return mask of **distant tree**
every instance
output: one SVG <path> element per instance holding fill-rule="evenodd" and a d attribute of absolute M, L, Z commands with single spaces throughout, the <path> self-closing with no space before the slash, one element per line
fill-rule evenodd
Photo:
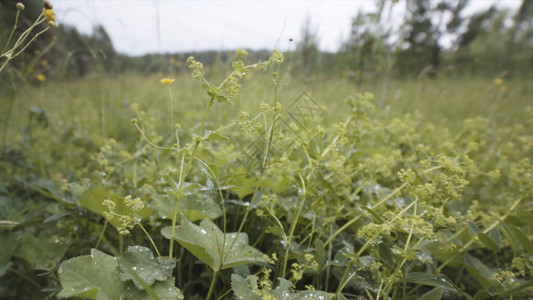
<path fill-rule="evenodd" d="M 390 65 L 390 55 L 393 45 L 388 41 L 393 31 L 390 20 L 394 3 L 390 1 L 381 0 L 376 1 L 377 7 L 377 11 L 367 13 L 360 11 L 357 14 L 352 20 L 349 38 L 343 44 L 341 48 L 340 58 L 344 66 L 348 68 L 349 76 L 355 79 L 360 83 L 365 78 L 389 69 Z"/>
<path fill-rule="evenodd" d="M 301 40 L 297 44 L 296 52 L 297 52 L 299 56 L 299 60 L 301 64 L 301 69 L 303 74 L 307 74 L 311 71 L 316 70 L 319 64 L 318 36 L 316 31 L 312 27 L 310 16 L 307 16 L 306 20 L 302 26 L 301 33 Z"/>
<path fill-rule="evenodd" d="M 461 14 L 467 3 L 467 0 L 442 0 L 438 1 L 426 0 L 405 0 L 406 8 L 406 12 L 402 38 L 403 42 L 402 49 L 397 53 L 398 57 L 398 65 L 401 73 L 415 72 L 419 73 L 426 69 L 430 75 L 434 76 L 440 65 L 443 46 L 442 39 L 446 34 L 455 34 L 465 21 Z"/>

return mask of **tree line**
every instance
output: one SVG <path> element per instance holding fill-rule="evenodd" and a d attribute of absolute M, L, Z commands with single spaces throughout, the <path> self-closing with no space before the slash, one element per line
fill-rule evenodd
<path fill-rule="evenodd" d="M 375 0 L 375 10 L 369 12 L 358 11 L 352 19 L 350 34 L 336 53 L 321 52 L 318 46 L 320 38 L 313 27 L 311 19 L 306 20 L 302 26 L 302 34 L 294 50 L 286 54 L 293 62 L 292 71 L 297 74 L 323 73 L 332 74 L 341 74 L 358 82 L 383 76 L 419 77 L 423 76 L 434 77 L 442 73 L 474 75 L 479 74 L 518 76 L 530 75 L 533 68 L 533 0 L 522 0 L 520 7 L 514 12 L 494 6 L 467 16 L 465 12 L 469 2 L 465 0 Z M 138 57 L 130 57 L 116 52 L 111 40 L 104 27 L 96 25 L 91 35 L 80 34 L 75 28 L 62 25 L 35 42 L 27 52 L 0 80 L 4 81 L 14 77 L 35 81 L 35 75 L 43 73 L 47 76 L 66 79 L 84 76 L 95 71 L 117 74 L 123 72 L 162 73 L 176 73 L 186 70 L 185 59 L 192 53 L 213 71 L 223 71 L 224 66 L 233 56 L 232 52 L 210 51 L 191 53 L 149 54 Z M 12 27 L 17 0 L 4 0 L 0 9 L 0 40 L 5 41 Z M 26 25 L 40 13 L 42 5 L 36 1 L 23 1 L 26 8 L 16 32 L 21 33 Z M 269 50 L 259 51 L 249 51 L 251 58 L 258 60 L 268 57 Z M 43 54 L 43 49 L 51 49 Z"/>

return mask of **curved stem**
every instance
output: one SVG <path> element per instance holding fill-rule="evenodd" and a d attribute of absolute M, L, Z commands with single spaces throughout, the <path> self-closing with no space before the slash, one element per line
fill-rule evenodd
<path fill-rule="evenodd" d="M 176 223 L 178 208 L 178 202 L 183 185 L 186 178 L 191 167 L 194 157 L 199 145 L 202 140 L 201 138 L 207 117 L 210 108 L 214 100 L 215 99 L 211 98 L 207 105 L 202 121 L 201 125 L 198 132 L 197 137 L 190 155 L 186 166 L 184 170 L 183 167 L 185 155 L 182 156 L 182 163 L 180 169 L 180 177 L 178 185 L 176 192 L 176 197 L 174 205 L 174 209 L 172 221 L 172 230 L 171 234 L 169 254 L 169 258 L 172 258 L 173 253 L 173 247 L 175 232 Z"/>
<path fill-rule="evenodd" d="M 155 250 L 159 258 L 161 255 L 158 249 L 150 235 L 142 225 L 139 221 L 138 223 L 137 223 L 144 233 L 146 234 Z"/>
<path fill-rule="evenodd" d="M 216 284 L 216 280 L 218 276 L 218 270 L 214 270 L 214 272 L 210 286 L 208 293 L 206 297 L 206 300 L 209 300 L 211 297 L 214 290 L 215 284 Z"/>
<path fill-rule="evenodd" d="M 19 17 L 20 13 L 20 10 L 17 9 L 17 11 L 15 19 L 14 25 L 7 41 L 1 53 L 3 54 L 7 49 L 15 31 L 17 27 Z"/>
<path fill-rule="evenodd" d="M 95 247 L 95 249 L 99 249 L 98 248 L 103 237 L 106 229 L 109 222 L 106 218 L 106 220 L 104 226 L 99 236 L 99 238 Z"/>

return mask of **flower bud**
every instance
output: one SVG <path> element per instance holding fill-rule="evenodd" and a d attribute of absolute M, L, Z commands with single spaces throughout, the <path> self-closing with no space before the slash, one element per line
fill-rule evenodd
<path fill-rule="evenodd" d="M 25 8 L 24 4 L 23 4 L 20 2 L 19 1 L 16 5 L 17 10 L 20 11 L 24 10 Z"/>
<path fill-rule="evenodd" d="M 48 1 L 44 1 L 44 7 L 47 9 L 53 9 L 53 8 L 52 4 Z"/>

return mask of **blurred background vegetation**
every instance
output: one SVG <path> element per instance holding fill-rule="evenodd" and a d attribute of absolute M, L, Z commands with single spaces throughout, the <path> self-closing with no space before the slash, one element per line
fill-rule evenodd
<path fill-rule="evenodd" d="M 518 10 L 513 12 L 492 6 L 487 11 L 479 11 L 465 18 L 464 11 L 468 1 L 454 0 L 412 0 L 394 1 L 376 0 L 376 12 L 354 12 L 349 36 L 336 53 L 323 52 L 318 49 L 318 36 L 313 27 L 313 20 L 309 19 L 302 24 L 302 38 L 284 53 L 292 63 L 291 70 L 295 75 L 305 74 L 306 82 L 313 82 L 322 75 L 346 77 L 360 85 L 366 82 L 382 79 L 385 88 L 389 78 L 418 78 L 426 76 L 434 78 L 440 75 L 453 76 L 469 76 L 510 77 L 531 76 L 533 67 L 533 0 L 523 0 Z M 38 84 L 43 78 L 72 79 L 85 76 L 95 71 L 116 75 L 126 72 L 177 74 L 186 69 L 185 59 L 192 54 L 213 73 L 225 73 L 233 56 L 232 52 L 208 51 L 197 53 L 148 54 L 140 57 L 130 57 L 116 52 L 109 36 L 102 26 L 96 25 L 91 36 L 81 34 L 74 28 L 62 25 L 32 44 L 24 57 L 17 60 L 9 70 L 0 76 L 2 87 L 8 86 L 14 77 Z M 16 0 L 3 0 L 0 12 L 0 40 L 6 40 L 12 27 L 16 11 Z M 21 1 L 27 6 L 17 32 L 22 32 L 40 12 L 42 5 L 39 1 Z M 250 51 L 250 61 L 266 59 L 271 49 L 262 51 Z M 401 26 L 393 26 L 393 22 L 402 22 Z M 404 16 L 398 17 L 398 11 Z"/>

